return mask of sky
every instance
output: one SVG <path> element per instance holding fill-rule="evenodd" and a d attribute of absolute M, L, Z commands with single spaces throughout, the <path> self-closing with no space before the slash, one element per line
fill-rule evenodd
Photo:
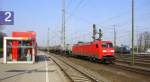
<path fill-rule="evenodd" d="M 97 29 L 101 27 L 103 34 L 103 40 L 108 40 L 113 41 L 113 31 L 114 27 L 116 28 L 117 36 L 117 45 L 121 45 L 122 44 L 131 46 L 131 1 L 133 0 L 66 0 L 66 6 L 65 4 L 66 10 L 66 43 L 73 44 L 77 43 L 79 41 L 87 42 L 92 41 L 92 25 L 96 23 Z M 62 14 L 61 10 L 62 4 L 62 0 L 0 0 L 0 11 L 13 11 L 14 13 L 14 25 L 4 25 L 3 28 L 4 26 L 3 32 L 7 33 L 9 37 L 13 31 L 35 31 L 37 34 L 37 41 L 39 46 L 46 46 L 47 42 L 48 32 L 48 27 L 50 30 L 49 37 L 50 45 L 56 45 L 60 44 L 60 38 Z M 145 31 L 150 31 L 150 0 L 135 0 L 135 37 L 136 37 L 142 32 Z"/>

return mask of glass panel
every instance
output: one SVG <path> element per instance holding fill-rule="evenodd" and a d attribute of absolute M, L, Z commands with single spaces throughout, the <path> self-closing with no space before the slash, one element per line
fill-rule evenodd
<path fill-rule="evenodd" d="M 103 48 L 112 48 L 113 46 L 113 44 L 112 43 L 108 43 L 104 42 L 102 45 Z"/>

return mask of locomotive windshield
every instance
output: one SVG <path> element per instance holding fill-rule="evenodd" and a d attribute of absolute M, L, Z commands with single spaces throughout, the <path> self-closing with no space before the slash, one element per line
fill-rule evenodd
<path fill-rule="evenodd" d="M 113 44 L 112 43 L 108 43 L 104 42 L 102 45 L 103 48 L 113 48 Z"/>

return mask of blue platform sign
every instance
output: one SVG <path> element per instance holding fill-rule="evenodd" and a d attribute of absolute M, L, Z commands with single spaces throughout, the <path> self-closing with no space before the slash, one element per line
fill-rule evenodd
<path fill-rule="evenodd" d="M 14 23 L 14 12 L 12 11 L 0 11 L 0 25 L 13 25 Z"/>

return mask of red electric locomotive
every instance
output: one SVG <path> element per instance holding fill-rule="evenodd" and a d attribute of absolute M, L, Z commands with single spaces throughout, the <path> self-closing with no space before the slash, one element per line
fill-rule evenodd
<path fill-rule="evenodd" d="M 93 58 L 100 60 L 106 63 L 111 62 L 112 62 L 113 59 L 114 61 L 114 50 L 112 42 L 110 41 L 95 40 L 95 41 L 87 43 L 81 43 L 75 44 L 72 48 L 72 54 L 75 55 L 87 56 Z"/>

